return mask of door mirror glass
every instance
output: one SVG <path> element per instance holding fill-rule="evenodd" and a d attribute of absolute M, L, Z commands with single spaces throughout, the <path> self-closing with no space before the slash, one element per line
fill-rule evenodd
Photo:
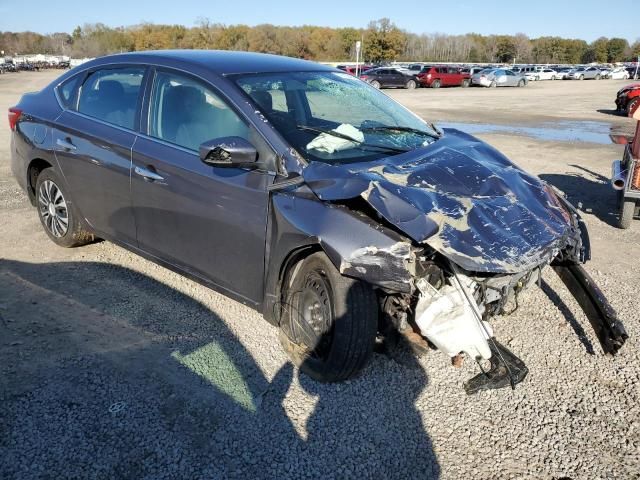
<path fill-rule="evenodd" d="M 199 148 L 200 157 L 203 162 L 209 165 L 220 167 L 251 168 L 255 168 L 259 167 L 257 150 L 250 142 L 241 137 L 233 136 L 218 138 L 202 143 Z"/>

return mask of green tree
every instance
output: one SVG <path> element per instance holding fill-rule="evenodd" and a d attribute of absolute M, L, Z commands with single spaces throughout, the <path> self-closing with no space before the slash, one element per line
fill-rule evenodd
<path fill-rule="evenodd" d="M 613 38 L 608 41 L 607 48 L 607 62 L 618 62 L 623 61 L 629 52 L 630 47 L 628 42 L 626 39 L 618 38 Z"/>

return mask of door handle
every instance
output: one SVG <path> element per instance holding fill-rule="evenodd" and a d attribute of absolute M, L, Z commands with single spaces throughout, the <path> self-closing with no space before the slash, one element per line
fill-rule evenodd
<path fill-rule="evenodd" d="M 136 166 L 133 171 L 138 175 L 142 177 L 147 181 L 163 181 L 164 179 L 165 178 L 155 172 L 148 169 Z"/>
<path fill-rule="evenodd" d="M 58 138 L 56 141 L 57 146 L 58 146 L 66 150 L 68 150 L 73 151 L 77 149 L 77 147 L 71 143 L 70 139 L 66 139 Z"/>

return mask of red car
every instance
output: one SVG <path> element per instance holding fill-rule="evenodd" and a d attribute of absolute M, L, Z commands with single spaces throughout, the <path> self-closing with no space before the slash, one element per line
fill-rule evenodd
<path fill-rule="evenodd" d="M 617 110 L 627 115 L 631 115 L 640 102 L 640 83 L 634 83 L 636 84 L 631 84 L 624 87 L 617 92 L 616 103 Z"/>
<path fill-rule="evenodd" d="M 462 72 L 460 68 L 451 66 L 426 66 L 416 75 L 422 87 L 440 88 L 446 86 L 457 86 L 468 87 L 471 82 L 471 77 L 469 73 Z"/>
<path fill-rule="evenodd" d="M 338 65 L 337 68 L 342 70 L 350 74 L 355 76 L 356 74 L 356 66 L 354 65 Z M 358 72 L 360 73 L 364 72 L 373 68 L 373 65 L 364 65 L 360 64 L 358 68 Z"/>

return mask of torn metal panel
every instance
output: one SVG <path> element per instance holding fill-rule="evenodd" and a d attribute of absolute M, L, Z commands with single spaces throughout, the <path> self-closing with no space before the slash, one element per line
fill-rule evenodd
<path fill-rule="evenodd" d="M 344 206 L 318 202 L 312 198 L 305 198 L 303 192 L 299 191 L 295 193 L 273 193 L 272 201 L 277 223 L 273 245 L 279 250 L 289 252 L 293 248 L 286 243 L 291 237 L 295 237 L 298 244 L 317 244 L 321 246 L 335 266 L 345 275 L 364 280 L 371 284 L 399 293 L 412 293 L 414 288 L 415 264 L 415 249 L 408 240 L 392 230 L 382 227 L 365 215 L 355 212 Z"/>
<path fill-rule="evenodd" d="M 318 197 L 324 200 L 340 200 L 361 196 L 388 221 L 417 242 L 425 243 L 467 271 L 513 273 L 521 272 L 549 262 L 565 247 L 579 243 L 580 232 L 567 209 L 552 190 L 536 177 L 521 170 L 495 149 L 472 136 L 447 128 L 442 138 L 426 147 L 371 163 L 336 165 L 311 162 L 302 173 L 305 181 Z"/>
<path fill-rule="evenodd" d="M 412 291 L 413 287 L 412 273 L 415 260 L 415 254 L 411 245 L 408 241 L 400 241 L 388 247 L 380 248 L 373 246 L 362 247 L 354 251 L 346 258 L 342 259 L 339 268 L 341 274 L 353 277 L 370 279 L 380 286 L 393 291 L 404 292 Z"/>

